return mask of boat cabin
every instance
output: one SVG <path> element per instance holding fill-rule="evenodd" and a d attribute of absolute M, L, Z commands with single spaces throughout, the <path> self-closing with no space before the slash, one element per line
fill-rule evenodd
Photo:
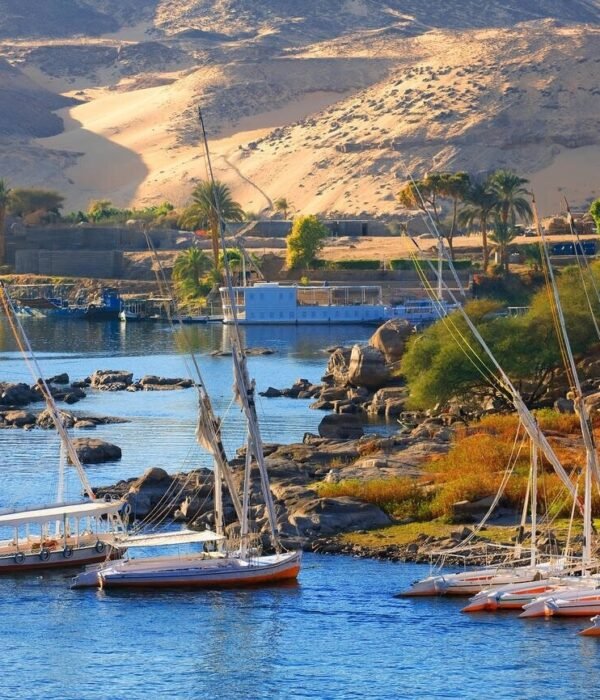
<path fill-rule="evenodd" d="M 282 285 L 278 283 L 265 282 L 246 287 L 242 286 L 234 287 L 235 306 L 238 322 L 245 325 L 274 324 L 280 325 L 321 324 L 345 324 L 378 323 L 386 320 L 386 308 L 382 301 L 382 291 L 380 286 L 316 286 Z M 220 290 L 222 300 L 224 323 L 231 324 L 234 320 L 227 288 L 223 286 Z"/>

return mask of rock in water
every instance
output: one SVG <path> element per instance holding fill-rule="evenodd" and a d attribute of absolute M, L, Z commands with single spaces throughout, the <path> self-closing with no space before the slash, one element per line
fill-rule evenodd
<path fill-rule="evenodd" d="M 377 329 L 369 341 L 370 346 L 380 351 L 385 357 L 386 363 L 394 363 L 400 360 L 404 353 L 408 339 L 413 335 L 413 326 L 407 321 L 403 319 L 391 319 Z"/>
<path fill-rule="evenodd" d="M 348 379 L 350 383 L 356 386 L 363 386 L 372 389 L 377 389 L 386 385 L 391 379 L 390 370 L 386 363 L 384 354 L 375 348 L 369 346 L 363 347 L 356 345 L 352 349 L 349 365 L 348 374 Z"/>
<path fill-rule="evenodd" d="M 82 463 L 93 464 L 117 460 L 121 459 L 122 453 L 120 447 L 102 440 L 94 438 L 76 438 L 73 441 L 78 457 Z"/>
<path fill-rule="evenodd" d="M 364 430 L 361 421 L 356 415 L 346 414 L 331 414 L 324 417 L 318 427 L 318 431 L 320 436 L 325 438 L 347 440 L 358 439 L 364 435 Z"/>
<path fill-rule="evenodd" d="M 96 388 L 104 389 L 118 387 L 123 389 L 132 384 L 133 378 L 133 373 L 121 370 L 96 370 L 91 377 L 91 385 Z"/>
<path fill-rule="evenodd" d="M 32 389 L 27 384 L 21 383 L 0 383 L 0 404 L 8 406 L 23 406 L 36 401 L 40 401 L 41 397 Z"/>
<path fill-rule="evenodd" d="M 70 380 L 68 373 L 63 373 L 56 375 L 45 380 L 49 384 L 64 385 L 69 384 Z"/>
<path fill-rule="evenodd" d="M 4 421 L 10 426 L 21 427 L 34 425 L 36 420 L 36 416 L 29 412 L 22 410 L 15 410 L 13 411 L 8 411 L 3 414 Z"/>

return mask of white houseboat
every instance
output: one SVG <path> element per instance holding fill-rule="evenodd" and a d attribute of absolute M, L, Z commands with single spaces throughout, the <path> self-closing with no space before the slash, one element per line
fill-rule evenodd
<path fill-rule="evenodd" d="M 379 324 L 391 318 L 403 318 L 416 324 L 432 322 L 455 307 L 446 303 L 428 299 L 408 301 L 398 306 L 385 306 L 382 300 L 382 288 L 378 286 L 313 286 L 285 285 L 275 282 L 263 282 L 248 286 L 234 287 L 237 322 L 246 325 L 262 325 L 267 324 L 288 325 L 343 324 Z M 228 325 L 235 322 L 226 288 L 220 288 L 223 311 L 223 322 Z"/>
<path fill-rule="evenodd" d="M 382 291 L 380 286 L 312 286 L 284 285 L 274 282 L 262 282 L 246 287 L 234 287 L 236 310 L 238 323 L 247 325 L 258 324 L 294 325 L 299 324 L 344 324 L 379 323 L 386 319 L 386 308 L 382 302 Z M 229 324 L 234 322 L 233 315 L 226 287 L 221 289 L 224 323 Z"/>

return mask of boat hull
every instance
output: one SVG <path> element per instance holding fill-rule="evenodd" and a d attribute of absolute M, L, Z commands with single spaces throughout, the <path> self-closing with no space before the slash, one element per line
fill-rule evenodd
<path fill-rule="evenodd" d="M 290 554 L 265 557 L 258 557 L 247 562 L 235 558 L 218 560 L 202 560 L 195 562 L 188 560 L 185 566 L 174 565 L 152 568 L 152 563 L 142 559 L 139 566 L 130 562 L 119 562 L 113 566 L 104 567 L 97 573 L 98 583 L 103 588 L 212 588 L 256 586 L 295 580 L 299 574 L 301 563 L 301 552 L 295 552 Z"/>
<path fill-rule="evenodd" d="M 104 562 L 108 559 L 115 559 L 122 555 L 122 551 L 107 544 L 102 551 L 98 551 L 95 545 L 77 548 L 73 548 L 71 556 L 65 556 L 64 550 L 53 550 L 48 552 L 47 558 L 42 558 L 41 553 L 17 553 L 6 556 L 0 556 L 0 575 L 5 574 L 26 573 L 32 571 L 81 567 L 91 564 Z"/>
<path fill-rule="evenodd" d="M 535 569 L 525 568 L 527 569 L 499 569 L 487 571 L 482 570 L 441 576 L 433 576 L 416 582 L 408 589 L 399 594 L 400 597 L 411 597 L 444 595 L 449 596 L 469 596 L 476 595 L 485 589 L 496 586 L 533 581 L 538 574 Z"/>

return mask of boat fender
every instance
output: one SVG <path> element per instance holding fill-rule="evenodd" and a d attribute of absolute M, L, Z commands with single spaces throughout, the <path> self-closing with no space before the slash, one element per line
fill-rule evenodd
<path fill-rule="evenodd" d="M 112 502 L 112 500 L 113 500 L 111 495 L 107 493 L 107 494 L 104 495 L 104 501 L 107 502 Z"/>
<path fill-rule="evenodd" d="M 63 554 L 64 558 L 71 558 L 73 555 L 73 547 L 68 545 L 63 549 Z"/>
<path fill-rule="evenodd" d="M 106 545 L 105 547 L 105 543 L 99 540 L 98 540 L 95 545 L 95 548 L 98 553 L 100 553 L 104 552 Z"/>
<path fill-rule="evenodd" d="M 49 560 L 50 555 L 50 551 L 46 548 L 45 548 L 40 551 L 39 556 L 40 560 L 45 561 Z"/>
<path fill-rule="evenodd" d="M 14 559 L 15 563 L 19 564 L 23 563 L 25 559 L 25 555 L 24 553 L 19 551 L 15 554 Z"/>

